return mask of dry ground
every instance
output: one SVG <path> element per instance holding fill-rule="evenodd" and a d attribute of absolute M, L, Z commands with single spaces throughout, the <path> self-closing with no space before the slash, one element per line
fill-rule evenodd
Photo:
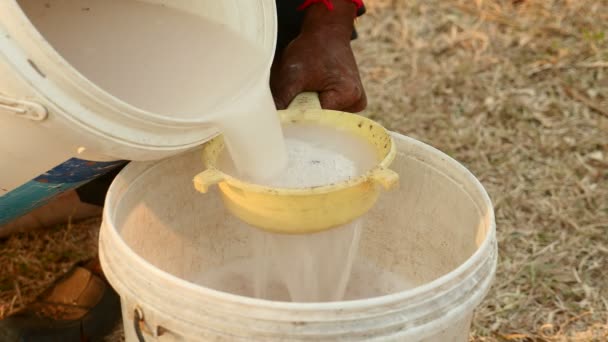
<path fill-rule="evenodd" d="M 481 179 L 495 203 L 500 251 L 500 260 L 495 285 L 476 313 L 471 339 L 482 341 L 608 341 L 608 1 L 604 0 L 392 0 L 368 0 L 369 13 L 359 21 L 360 39 L 354 44 L 371 105 L 366 113 L 390 128 L 429 143 L 459 160 Z M 23 305 L 74 262 L 92 255 L 95 250 L 98 221 L 89 222 L 32 234 L 18 235 L 0 244 L 0 318 Z"/>

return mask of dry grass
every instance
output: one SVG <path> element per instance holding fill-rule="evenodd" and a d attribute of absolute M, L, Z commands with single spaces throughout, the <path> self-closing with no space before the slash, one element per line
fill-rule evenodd
<path fill-rule="evenodd" d="M 42 231 L 14 235 L 5 240 L 0 242 L 0 319 L 21 308 L 33 299 L 58 277 L 68 271 L 76 262 L 88 259 L 95 255 L 97 247 L 97 236 L 100 222 L 97 218 L 76 224 L 71 224 Z"/>
<path fill-rule="evenodd" d="M 354 45 L 370 100 L 368 114 L 388 127 L 431 144 L 458 159 L 479 177 L 490 193 L 496 206 L 500 259 L 495 285 L 476 313 L 471 340 L 484 341 L 607 341 L 608 335 L 608 0 L 519 0 L 517 7 L 509 0 L 368 0 L 369 12 L 359 23 L 361 38 Z M 13 237 L 0 245 L 0 318 L 29 299 L 76 261 L 94 253 L 97 222 L 47 232 Z"/>
<path fill-rule="evenodd" d="M 519 341 L 608 340 L 608 35 L 608 1 L 575 0 L 569 1 L 527 0 L 514 7 L 511 1 L 454 0 L 389 1 L 367 1 L 371 12 L 360 21 L 361 38 L 355 45 L 370 100 L 369 113 L 388 127 L 427 142 L 458 159 L 482 180 L 495 203 L 500 251 L 500 262 L 494 287 L 476 314 L 473 335 L 480 341 L 507 340 Z"/>

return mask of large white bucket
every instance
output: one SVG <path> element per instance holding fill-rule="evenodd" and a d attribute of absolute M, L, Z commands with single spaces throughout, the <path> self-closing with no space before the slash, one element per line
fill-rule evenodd
<path fill-rule="evenodd" d="M 384 194 L 376 206 L 364 217 L 362 237 L 354 269 L 361 265 L 376 265 L 382 272 L 354 275 L 350 281 L 368 289 L 366 298 L 339 302 L 317 303 L 293 303 L 261 300 L 207 288 L 196 284 L 203 273 L 240 261 L 246 262 L 253 257 L 251 231 L 227 213 L 217 192 L 201 195 L 192 186 L 192 178 L 201 168 L 201 151 L 194 151 L 159 162 L 131 163 L 115 180 L 107 196 L 100 239 L 100 256 L 105 275 L 121 296 L 125 333 L 127 341 L 288 341 L 467 341 L 473 311 L 488 291 L 494 276 L 497 258 L 494 215 L 490 199 L 482 186 L 468 170 L 440 151 L 402 135 L 394 134 L 399 154 L 391 168 L 400 174 L 401 189 Z M 400 279 L 402 286 L 382 289 L 375 280 L 380 277 Z M 252 284 L 241 283 L 248 278 L 235 276 L 232 292 Z"/>
<path fill-rule="evenodd" d="M 162 21 L 165 12 L 176 9 L 215 23 L 220 27 L 227 28 L 248 43 L 262 51 L 266 67 L 252 65 L 245 81 L 222 90 L 222 96 L 201 94 L 196 100 L 201 111 L 197 113 L 153 113 L 126 102 L 89 80 L 88 73 L 72 66 L 64 56 L 65 42 L 48 40 L 50 30 L 40 23 L 44 21 L 45 11 L 56 11 L 66 0 L 27 1 L 22 0 L 1 0 L 0 5 L 0 225 L 32 209 L 58 193 L 77 186 L 105 172 L 119 164 L 118 160 L 155 160 L 179 153 L 201 144 L 216 134 L 218 130 L 210 125 L 210 116 L 231 112 L 244 98 L 268 97 L 269 68 L 273 58 L 276 35 L 275 0 L 129 0 L 111 1 L 117 6 L 146 3 L 162 6 L 166 9 L 158 12 L 158 20 Z M 71 1 L 87 15 L 94 16 L 99 12 L 91 0 Z M 247 62 L 248 56 L 240 56 L 229 65 L 213 62 L 215 68 L 229 70 Z M 213 86 L 218 82 L 217 77 L 210 77 L 209 84 Z M 158 40 L 159 53 L 164 47 L 166 41 Z M 127 28 L 116 35 L 130 34 Z M 122 56 L 112 56 L 119 64 Z M 137 15 L 136 10 L 122 15 Z M 231 50 L 237 42 L 229 42 Z M 203 57 L 199 63 L 209 63 Z M 141 63 L 147 63 L 143 55 Z"/>

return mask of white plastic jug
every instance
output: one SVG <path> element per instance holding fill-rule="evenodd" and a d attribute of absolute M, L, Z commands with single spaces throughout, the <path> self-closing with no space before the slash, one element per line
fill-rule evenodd
<path fill-rule="evenodd" d="M 44 26 L 45 11 L 68 10 L 67 3 L 77 4 L 83 15 L 92 16 L 78 19 L 105 24 L 97 15 L 100 1 L 86 0 L 73 1 L 63 0 L 29 1 L 21 0 L 1 0 L 0 5 L 0 225 L 40 205 L 58 193 L 77 186 L 108 171 L 125 160 L 155 160 L 176 154 L 202 144 L 218 132 L 209 122 L 212 116 L 229 112 L 245 99 L 268 96 L 269 67 L 273 57 L 276 37 L 275 0 L 107 0 L 105 4 L 112 4 L 117 8 L 105 9 L 106 13 L 120 13 L 125 20 L 140 13 L 133 6 L 147 6 L 159 9 L 151 20 L 161 26 L 166 15 L 180 11 L 214 23 L 220 28 L 229 30 L 246 42 L 262 51 L 263 65 L 247 65 L 248 56 L 240 55 L 225 61 L 211 61 L 218 70 L 244 69 L 242 82 L 221 88 L 222 96 L 203 94 L 194 100 L 200 105 L 198 112 L 185 113 L 178 111 L 152 112 L 124 101 L 89 79 L 90 72 L 96 72 L 94 63 L 86 73 L 72 65 L 64 57 L 66 41 L 50 41 L 51 32 L 45 32 L 58 26 Z M 114 65 L 118 68 L 125 56 L 110 54 Z M 217 77 L 209 77 L 207 90 L 219 83 Z M 168 41 L 158 40 L 158 48 L 160 53 Z M 115 37 L 129 34 L 128 26 L 123 32 L 116 32 Z M 147 56 L 141 56 L 141 65 L 147 63 Z M 64 23 L 73 19 L 66 13 Z M 192 51 L 186 49 L 181 52 L 186 55 Z M 210 62 L 203 57 L 199 63 Z M 127 6 L 125 11 L 121 12 L 121 6 Z M 111 27 L 98 27 L 103 31 Z"/>
<path fill-rule="evenodd" d="M 107 196 L 100 239 L 100 258 L 105 275 L 121 297 L 126 341 L 432 341 L 436 342 L 467 341 L 473 311 L 488 291 L 496 271 L 497 249 L 493 208 L 487 193 L 471 173 L 457 162 L 434 148 L 398 134 L 393 134 L 398 152 L 391 168 L 400 175 L 401 187 L 385 194 L 363 219 L 363 231 L 355 265 L 351 283 L 363 290 L 348 301 L 317 303 L 296 303 L 262 300 L 240 295 L 250 293 L 255 267 L 251 228 L 245 227 L 225 209 L 217 190 L 201 195 L 192 186 L 191 177 L 200 171 L 201 151 L 193 151 L 158 162 L 131 163 L 116 178 Z M 232 273 L 212 288 L 201 285 L 205 275 L 240 263 L 245 266 Z M 365 265 L 374 265 L 376 271 L 368 272 Z M 399 281 L 378 282 L 382 277 Z"/>

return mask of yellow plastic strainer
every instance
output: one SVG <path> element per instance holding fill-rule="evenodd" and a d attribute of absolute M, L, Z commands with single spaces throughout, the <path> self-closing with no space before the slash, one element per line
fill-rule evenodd
<path fill-rule="evenodd" d="M 375 204 L 380 192 L 378 184 L 389 190 L 398 184 L 398 174 L 388 168 L 394 159 L 396 152 L 392 137 L 385 128 L 373 121 L 358 115 L 343 112 L 321 109 L 317 93 L 303 93 L 298 96 L 287 109 L 278 112 L 283 123 L 300 123 L 315 124 L 350 132 L 364 139 L 374 146 L 377 153 L 379 163 L 376 167 L 362 175 L 341 182 L 323 186 L 304 188 L 273 188 L 242 181 L 219 170 L 217 166 L 218 159 L 224 148 L 223 138 L 219 136 L 207 143 L 203 150 L 203 160 L 207 169 L 194 177 L 194 187 L 204 194 L 212 184 L 218 184 L 225 204 L 229 211 L 242 220 L 256 227 L 273 232 L 292 234 L 312 233 L 333 228 L 350 222 L 366 213 Z"/>

